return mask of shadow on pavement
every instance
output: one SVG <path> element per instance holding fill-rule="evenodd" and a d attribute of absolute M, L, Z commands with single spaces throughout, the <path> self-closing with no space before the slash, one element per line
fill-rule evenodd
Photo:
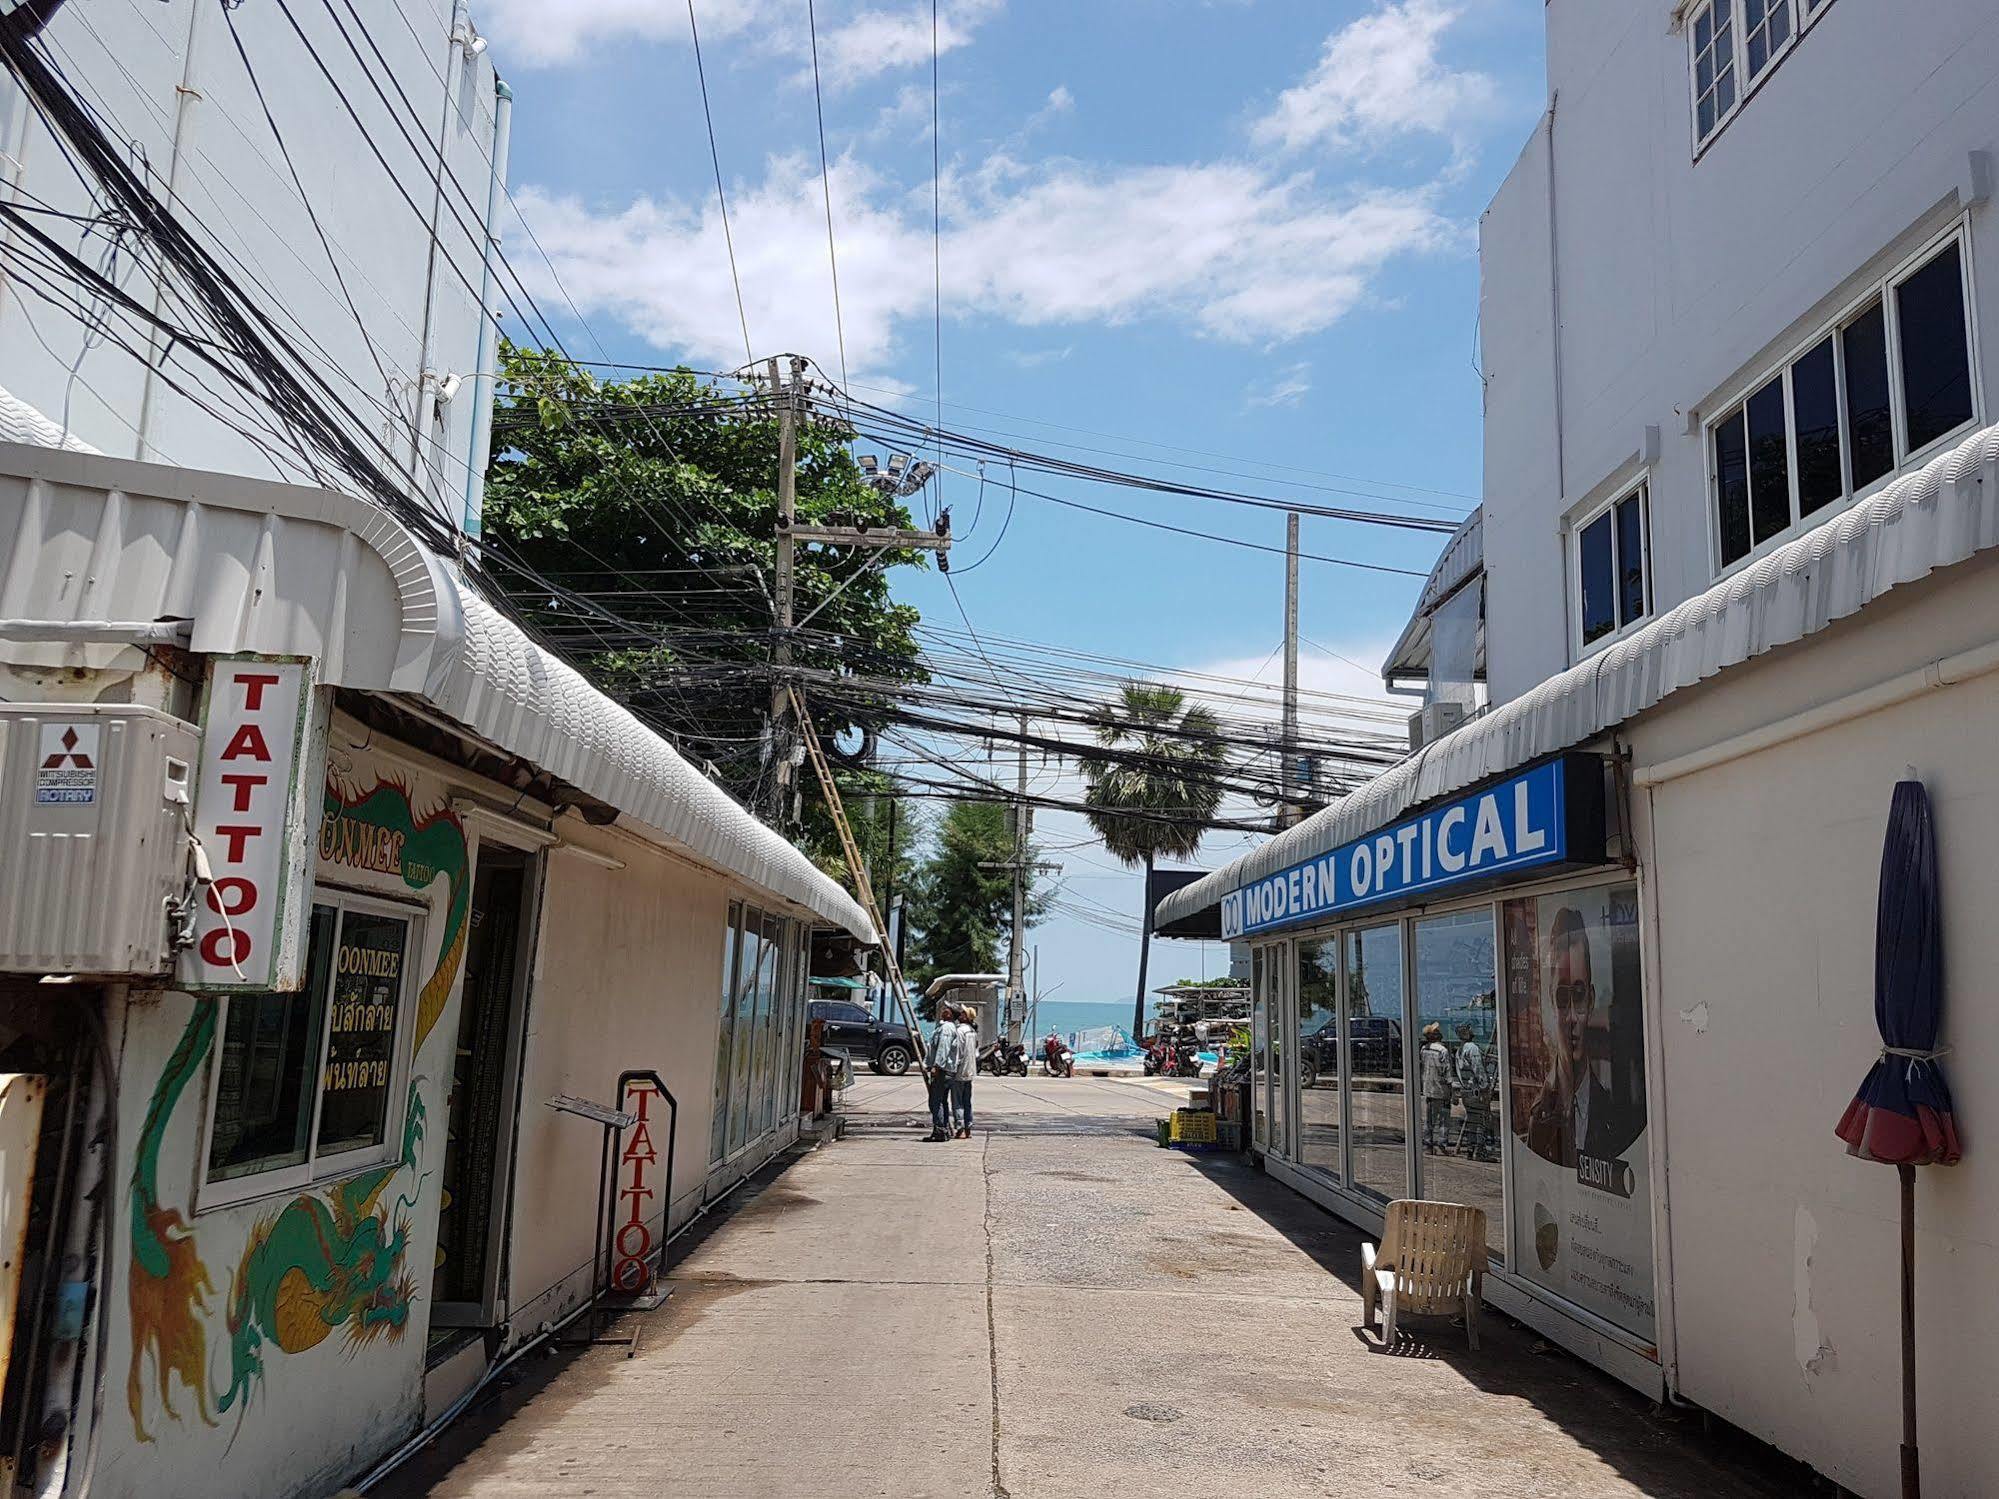
<path fill-rule="evenodd" d="M 1434 1317 L 1409 1319 L 1399 1344 L 1389 1347 L 1360 1327 L 1360 1247 L 1364 1233 L 1263 1172 L 1245 1156 L 1174 1154 L 1272 1227 L 1355 1295 L 1353 1336 L 1376 1357 L 1441 1362 L 1485 1393 L 1526 1400 L 1573 1439 L 1646 1494 L 1708 1493 L 1719 1499 L 1796 1499 L 1803 1494 L 1843 1492 L 1806 1468 L 1698 1408 L 1662 1406 L 1572 1356 L 1488 1304 L 1481 1318 L 1481 1351 L 1470 1352 L 1461 1322 Z"/>

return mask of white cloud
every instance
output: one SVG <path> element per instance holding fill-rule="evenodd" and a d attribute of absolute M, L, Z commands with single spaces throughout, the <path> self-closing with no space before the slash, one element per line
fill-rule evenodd
<path fill-rule="evenodd" d="M 479 0 L 476 19 L 494 40 L 502 66 L 554 66 L 577 62 L 599 47 L 618 43 L 684 41 L 689 37 L 688 0 Z M 838 3 L 820 4 L 819 55 L 822 81 L 830 89 L 843 89 L 891 71 L 929 65 L 932 46 L 931 6 L 918 1 L 899 6 L 866 8 L 842 16 Z M 787 0 L 697 0 L 696 15 L 704 44 L 742 36 L 762 50 L 806 63 L 799 79 L 810 83 L 809 38 L 803 6 Z M 948 0 L 938 11 L 935 42 L 939 56 L 969 45 L 980 26 L 1003 8 L 1004 0 Z"/>
<path fill-rule="evenodd" d="M 827 89 L 842 90 L 891 71 L 930 65 L 934 45 L 939 57 L 969 45 L 979 27 L 1002 9 L 1004 0 L 956 0 L 937 9 L 933 36 L 933 11 L 928 4 L 912 4 L 890 9 L 866 9 L 819 31 L 820 78 Z"/>
<path fill-rule="evenodd" d="M 1059 85 L 1050 92 L 1042 105 L 1028 117 L 1022 128 L 1024 133 L 1033 131 L 1059 118 L 1073 113 L 1075 108 L 1074 95 L 1066 85 Z"/>
<path fill-rule="evenodd" d="M 595 45 L 617 41 L 679 41 L 688 38 L 687 0 L 531 0 L 479 0 L 474 20 L 492 36 L 502 66 L 544 66 L 574 62 Z M 765 14 L 767 0 L 700 0 L 699 19 L 704 39 L 732 36 Z"/>
<path fill-rule="evenodd" d="M 1335 147 L 1376 143 L 1399 134 L 1426 133 L 1448 137 L 1493 99 L 1494 81 L 1482 72 L 1451 69 L 1438 60 L 1439 43 L 1461 12 L 1443 0 L 1391 0 L 1328 37 L 1318 63 L 1304 81 L 1282 93 L 1269 113 L 1253 123 L 1252 137 L 1257 144 L 1293 152 L 1311 146 Z"/>
<path fill-rule="evenodd" d="M 1436 211 L 1429 187 L 1349 193 L 1327 192 L 1306 176 L 1274 177 L 1253 164 L 1223 163 L 1097 168 L 1065 160 L 1031 164 L 995 155 L 967 176 L 946 176 L 943 268 L 946 312 L 997 316 L 1022 326 L 1123 324 L 1147 317 L 1178 320 L 1209 336 L 1235 341 L 1284 340 L 1329 327 L 1363 298 L 1371 277 L 1390 259 L 1451 243 L 1455 233 Z M 586 315 L 609 313 L 662 349 L 730 368 L 740 360 L 743 346 L 719 215 L 711 199 L 683 202 L 644 198 L 608 211 L 529 187 L 516 195 L 572 298 Z M 731 186 L 731 223 L 752 341 L 758 352 L 792 348 L 827 362 L 835 345 L 822 201 L 814 162 L 789 155 L 771 159 L 761 182 Z M 930 319 L 930 194 L 904 191 L 847 156 L 834 165 L 833 195 L 848 361 L 857 379 L 891 359 L 901 325 Z M 520 257 L 524 275 L 546 274 L 533 259 Z"/>
<path fill-rule="evenodd" d="M 1245 393 L 1245 402 L 1248 406 L 1266 408 L 1296 408 L 1311 389 L 1311 364 L 1301 361 L 1277 372 L 1266 381 L 1252 385 Z"/>
<path fill-rule="evenodd" d="M 1032 369 L 1066 361 L 1074 352 L 1074 345 L 1009 352 L 1006 356 L 1009 362 L 1020 368 Z"/>

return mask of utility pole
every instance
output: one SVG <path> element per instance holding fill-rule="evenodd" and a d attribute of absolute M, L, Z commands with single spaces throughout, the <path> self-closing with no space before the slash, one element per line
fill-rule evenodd
<path fill-rule="evenodd" d="M 1285 585 L 1284 660 L 1281 740 L 1280 800 L 1277 821 L 1280 829 L 1289 827 L 1301 818 L 1303 801 L 1298 752 L 1298 656 L 1300 516 L 1296 511 L 1288 513 Z"/>
<path fill-rule="evenodd" d="M 789 381 L 782 379 L 777 358 L 767 360 L 767 380 L 778 411 L 779 435 L 774 595 L 775 633 L 768 746 L 773 789 L 765 820 L 779 826 L 789 817 L 794 791 L 791 678 L 793 642 L 796 547 L 813 541 L 863 550 L 926 550 L 938 553 L 940 571 L 948 571 L 949 511 L 940 512 L 936 531 L 854 526 L 802 526 L 797 524 L 796 487 L 798 423 L 808 410 L 807 359 L 789 356 Z M 889 475 L 869 478 L 871 484 L 898 499 L 916 490 L 934 470 L 904 470 L 898 461 Z"/>
<path fill-rule="evenodd" d="M 780 824 L 787 818 L 792 777 L 789 737 L 789 721 L 795 550 L 797 403 L 806 362 L 794 356 L 791 361 L 791 385 L 781 385 L 777 358 L 767 363 L 768 377 L 779 416 L 779 445 L 777 487 L 776 573 L 774 602 L 776 635 L 774 644 L 770 734 L 773 824 Z"/>
<path fill-rule="evenodd" d="M 1028 720 L 1024 713 L 1019 717 L 1021 737 L 1018 747 L 1017 794 L 1014 816 L 1013 890 L 1011 939 L 1009 949 L 1009 980 L 1006 1017 L 1010 1023 L 1013 1006 L 1020 1001 L 1023 990 L 1023 945 L 1025 933 L 1025 900 L 1028 852 L 1027 747 Z"/>
<path fill-rule="evenodd" d="M 1028 715 L 1021 714 L 1018 751 L 1016 793 L 1013 811 L 1014 848 L 1010 860 L 979 862 L 981 869 L 1007 869 L 1012 876 L 1012 918 L 1008 960 L 1008 983 L 1002 1023 L 1002 1038 L 1011 1042 L 1016 1003 L 1024 1019 L 1026 1013 L 1024 983 L 1027 889 L 1030 875 L 1045 872 L 1060 874 L 1062 865 L 1030 858 L 1030 811 L 1027 795 L 1027 757 Z"/>

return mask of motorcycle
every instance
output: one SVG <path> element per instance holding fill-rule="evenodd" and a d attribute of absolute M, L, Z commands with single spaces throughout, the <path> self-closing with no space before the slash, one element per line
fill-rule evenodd
<path fill-rule="evenodd" d="M 1052 1035 L 1044 1044 L 1042 1051 L 1042 1062 L 1049 1077 L 1074 1077 L 1074 1051 Z"/>
<path fill-rule="evenodd" d="M 987 1046 L 980 1054 L 977 1064 L 978 1070 L 994 1076 L 1013 1075 L 1028 1076 L 1028 1065 L 1023 1047 L 1019 1043 L 1005 1044 L 995 1041 Z"/>

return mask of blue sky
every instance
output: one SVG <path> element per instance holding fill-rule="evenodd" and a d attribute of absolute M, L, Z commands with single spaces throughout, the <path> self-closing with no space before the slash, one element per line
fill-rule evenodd
<path fill-rule="evenodd" d="M 1476 359 L 1477 219 L 1542 107 L 1542 0 L 942 0 L 940 11 L 944 424 L 1009 432 L 1027 446 L 1080 443 L 1123 455 L 1072 454 L 1120 468 L 1177 461 L 1233 471 L 1183 477 L 1331 504 L 1460 516 L 1480 487 L 1480 406 Z M 744 359 L 683 0 L 486 0 L 477 15 L 516 94 L 512 186 L 567 295 L 589 325 L 577 352 L 729 370 Z M 935 415 L 929 0 L 818 0 L 817 17 L 848 373 L 857 390 Z M 1283 600 L 1281 558 L 1167 535 L 1022 499 L 1000 549 L 959 588 L 980 631 L 1273 682 Z M 794 349 L 839 372 L 804 0 L 695 0 L 750 336 L 756 355 Z M 1307 562 L 1301 608 L 1306 686 L 1378 694 L 1374 669 L 1407 616 L 1417 578 Z M 1058 915 L 1037 932 L 1045 974 L 1071 1000 L 1129 994 L 1136 938 Z M 1035 487 L 1186 526 L 1281 546 L 1280 514 L 1047 481 Z M 1437 538 L 1308 518 L 1304 550 L 1422 572 Z M 1075 898 L 1136 918 L 1139 892 L 1098 847 L 1056 851 Z M 1005 511 L 991 496 L 973 528 L 975 480 L 946 475 L 964 562 L 985 552 Z M 958 628 L 957 606 L 934 574 L 898 584 L 929 620 Z M 1153 972 L 1216 971 L 1223 954 L 1167 943 Z M 1084 842 L 1077 818 L 1044 814 L 1038 835 L 1051 846 Z M 1240 852 L 1242 838 L 1215 838 L 1203 864 Z M 516 238 L 510 252 L 525 270 L 537 257 Z"/>

